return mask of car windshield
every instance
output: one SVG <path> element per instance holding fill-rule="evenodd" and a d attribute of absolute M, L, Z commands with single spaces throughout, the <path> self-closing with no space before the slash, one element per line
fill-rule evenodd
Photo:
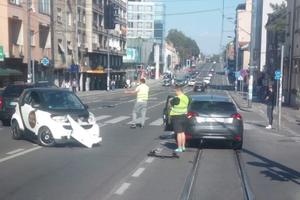
<path fill-rule="evenodd" d="M 49 91 L 41 93 L 44 100 L 45 105 L 48 109 L 59 110 L 69 110 L 67 109 L 78 110 L 85 109 L 84 105 L 81 102 L 72 92 L 64 91 Z"/>
<path fill-rule="evenodd" d="M 233 103 L 229 102 L 225 102 L 209 101 L 193 101 L 190 106 L 190 110 L 202 114 L 206 115 L 215 114 L 231 114 L 236 113 L 236 109 Z"/>

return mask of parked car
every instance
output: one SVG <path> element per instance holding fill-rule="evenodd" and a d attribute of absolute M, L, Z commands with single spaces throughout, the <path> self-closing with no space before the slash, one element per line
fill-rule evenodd
<path fill-rule="evenodd" d="M 199 81 L 195 83 L 193 89 L 194 92 L 205 92 L 205 91 L 207 87 L 205 83 L 201 81 L 200 83 Z"/>
<path fill-rule="evenodd" d="M 195 140 L 201 139 L 206 140 L 219 140 L 230 141 L 233 149 L 241 149 L 243 144 L 243 121 L 242 116 L 238 113 L 235 105 L 229 98 L 225 96 L 211 95 L 194 95 L 189 98 L 191 98 L 191 102 L 188 109 L 187 118 L 187 127 L 186 136 L 189 142 L 190 143 Z M 172 126 L 169 114 L 170 111 L 169 102 L 172 96 L 168 96 L 167 100 L 163 115 L 164 127 L 166 131 L 172 131 Z"/>
<path fill-rule="evenodd" d="M 3 91 L 1 95 L 0 93 L 0 121 L 1 119 L 3 125 L 7 126 L 10 124 L 10 120 L 13 113 L 14 113 L 15 105 L 24 89 L 30 88 L 45 87 L 58 87 L 53 84 L 48 82 L 36 82 L 38 83 L 30 84 L 24 83 L 14 84 L 8 85 Z"/>
<path fill-rule="evenodd" d="M 204 77 L 203 80 L 203 82 L 207 85 L 211 84 L 210 83 L 211 77 Z"/>
<path fill-rule="evenodd" d="M 101 142 L 99 127 L 96 123 L 94 115 L 88 111 L 87 106 L 83 104 L 77 96 L 72 92 L 67 90 L 55 88 L 31 88 L 25 90 L 20 97 L 11 120 L 11 131 L 13 139 L 21 139 L 26 135 L 32 133 L 36 136 L 40 145 L 49 147 L 59 143 L 63 143 L 76 140 L 86 146 L 90 147 Z"/>
<path fill-rule="evenodd" d="M 163 82 L 163 86 L 171 86 L 172 84 L 172 80 L 170 79 L 164 79 Z"/>

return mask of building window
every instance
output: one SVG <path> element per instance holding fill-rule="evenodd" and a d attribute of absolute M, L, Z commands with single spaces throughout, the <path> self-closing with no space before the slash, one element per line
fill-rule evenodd
<path fill-rule="evenodd" d="M 72 16 L 70 12 L 68 12 L 67 15 L 68 21 L 68 25 L 71 26 L 72 26 Z"/>
<path fill-rule="evenodd" d="M 30 36 L 31 46 L 35 46 L 35 34 L 33 30 L 30 31 Z"/>
<path fill-rule="evenodd" d="M 62 23 L 62 12 L 61 8 L 57 8 L 57 21 L 58 23 Z"/>
<path fill-rule="evenodd" d="M 50 15 L 50 0 L 41 0 L 37 1 L 39 2 L 39 11 L 40 13 Z"/>
<path fill-rule="evenodd" d="M 152 6 L 145 6 L 145 11 L 147 12 L 151 12 L 152 10 Z"/>
<path fill-rule="evenodd" d="M 17 5 L 21 6 L 19 5 L 21 5 L 20 1 L 22 0 L 9 0 L 9 3 Z"/>

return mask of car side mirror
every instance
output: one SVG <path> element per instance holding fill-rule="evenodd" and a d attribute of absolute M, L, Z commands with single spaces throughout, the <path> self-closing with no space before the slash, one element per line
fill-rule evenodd
<path fill-rule="evenodd" d="M 84 108 L 87 109 L 89 109 L 89 106 L 86 104 L 84 104 Z"/>

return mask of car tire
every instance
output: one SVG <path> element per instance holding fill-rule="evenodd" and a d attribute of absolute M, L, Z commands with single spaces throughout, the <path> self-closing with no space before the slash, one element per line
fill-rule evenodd
<path fill-rule="evenodd" d="M 243 145 L 243 142 L 242 141 L 238 142 L 234 141 L 232 143 L 232 149 L 235 150 L 241 150 Z"/>
<path fill-rule="evenodd" d="M 45 127 L 41 127 L 38 132 L 38 141 L 40 145 L 47 147 L 51 147 L 55 145 L 55 141 L 51 132 L 49 128 L 44 126 Z"/>
<path fill-rule="evenodd" d="M 2 120 L 2 125 L 5 126 L 10 126 L 10 120 Z"/>
<path fill-rule="evenodd" d="M 22 137 L 23 135 L 21 130 L 20 130 L 18 122 L 15 120 L 13 120 L 11 124 L 11 130 L 12 138 L 16 140 L 18 140 L 22 139 Z"/>

